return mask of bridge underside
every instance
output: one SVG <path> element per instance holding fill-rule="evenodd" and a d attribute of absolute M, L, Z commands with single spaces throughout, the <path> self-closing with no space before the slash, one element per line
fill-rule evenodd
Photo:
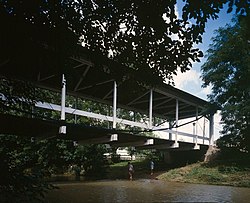
<path fill-rule="evenodd" d="M 76 141 L 80 144 L 108 144 L 115 147 L 121 147 L 134 146 L 138 150 L 150 149 L 169 150 L 177 151 L 194 150 L 206 150 L 208 146 L 201 143 L 197 149 L 194 143 L 184 142 L 180 141 L 178 147 L 175 147 L 175 141 L 171 140 L 163 139 L 155 137 L 151 137 L 139 134 L 135 134 L 120 130 L 97 127 L 86 126 L 77 124 L 71 124 L 60 121 L 52 120 L 45 120 L 33 118 L 27 118 L 4 114 L 0 114 L 1 125 L 0 129 L 2 134 L 10 134 L 28 137 L 38 139 L 56 138 L 61 139 L 72 140 Z M 66 125 L 67 129 L 67 135 L 58 134 L 58 130 L 61 125 Z"/>

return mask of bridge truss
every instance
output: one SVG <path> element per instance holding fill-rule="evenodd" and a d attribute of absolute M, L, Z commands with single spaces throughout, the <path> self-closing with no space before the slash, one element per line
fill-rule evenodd
<path fill-rule="evenodd" d="M 156 84 L 153 86 L 149 86 L 143 83 L 143 74 L 140 79 L 135 79 L 132 71 L 118 64 L 106 60 L 103 63 L 102 59 L 94 56 L 90 57 L 84 51 L 80 54 L 70 58 L 70 71 L 63 72 L 54 72 L 45 68 L 36 68 L 30 73 L 14 70 L 7 68 L 2 70 L 5 75 L 16 73 L 18 78 L 31 81 L 36 85 L 40 87 L 61 92 L 61 104 L 41 103 L 37 103 L 36 107 L 61 112 L 61 121 L 55 124 L 47 121 L 37 121 L 36 124 L 41 123 L 40 127 L 44 125 L 50 127 L 43 127 L 41 135 L 59 135 L 67 138 L 76 140 L 80 143 L 108 143 L 115 146 L 134 146 L 140 149 L 150 149 L 154 148 L 161 149 L 200 149 L 201 146 L 212 145 L 214 130 L 213 113 L 208 110 L 209 103 L 197 97 L 166 84 Z M 72 95 L 76 97 L 83 98 L 106 104 L 111 106 L 112 112 L 106 115 L 67 106 L 66 101 L 67 95 Z M 82 116 L 109 122 L 113 124 L 110 129 L 102 129 L 76 124 L 69 124 L 64 122 L 66 114 L 71 114 L 77 116 Z M 132 112 L 139 112 L 147 116 L 146 120 L 142 121 L 136 121 L 119 118 L 117 115 L 118 108 L 126 109 Z M 209 135 L 198 135 L 197 126 L 197 122 L 200 117 L 206 117 L 209 121 Z M 180 120 L 193 118 L 193 132 L 182 132 L 179 130 L 180 126 Z M 138 127 L 142 130 L 132 131 L 127 131 L 123 129 L 117 129 L 117 124 L 133 127 Z M 149 132 L 163 132 L 161 137 L 149 137 L 142 134 Z M 157 126 L 154 122 L 154 116 L 166 120 L 163 125 Z M 1 130 L 5 133 L 11 131 L 7 125 Z M 28 123 L 36 122 L 28 119 L 22 121 Z M 7 124 L 12 122 L 12 117 L 9 116 Z M 101 65 L 96 65 L 97 60 L 101 60 Z M 24 130 L 20 127 L 20 132 Z M 5 119 L 1 117 L 2 122 Z M 59 127 L 59 131 L 55 130 Z"/>

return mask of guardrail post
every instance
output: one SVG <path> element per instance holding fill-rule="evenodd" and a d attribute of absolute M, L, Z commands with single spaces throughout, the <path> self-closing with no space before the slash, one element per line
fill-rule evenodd
<path fill-rule="evenodd" d="M 173 123 L 170 119 L 169 124 L 169 130 L 172 130 Z M 170 140 L 174 139 L 172 137 L 172 132 L 169 132 L 169 140 Z"/>
<path fill-rule="evenodd" d="M 195 133 L 196 135 L 195 131 L 195 127 L 196 123 L 194 121 L 193 124 L 193 143 L 195 143 Z"/>
<path fill-rule="evenodd" d="M 175 138 L 175 142 L 172 147 L 176 148 L 179 147 L 178 138 L 178 127 L 179 113 L 179 102 L 177 98 L 176 100 L 176 127 Z"/>
<path fill-rule="evenodd" d="M 196 138 L 195 145 L 197 145 L 198 141 L 198 107 L 196 107 L 196 128 L 195 132 L 196 134 Z"/>
<path fill-rule="evenodd" d="M 113 98 L 113 126 L 114 130 L 116 128 L 117 120 L 117 114 L 116 116 L 117 110 L 117 85 L 116 81 L 114 81 Z"/>
<path fill-rule="evenodd" d="M 66 92 L 66 81 L 65 76 L 66 75 L 62 74 L 62 82 L 61 97 L 61 121 L 65 121 L 65 108 Z M 66 134 L 66 126 L 60 126 L 59 131 L 60 134 Z"/>
<path fill-rule="evenodd" d="M 152 129 L 152 119 L 153 115 L 152 117 L 153 113 L 153 91 L 154 90 L 150 89 L 150 93 L 149 104 L 149 129 Z"/>

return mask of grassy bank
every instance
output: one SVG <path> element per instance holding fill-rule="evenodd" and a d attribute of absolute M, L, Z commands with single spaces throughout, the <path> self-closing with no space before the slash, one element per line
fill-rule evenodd
<path fill-rule="evenodd" d="M 156 164 L 156 168 L 153 176 L 150 175 L 149 166 L 148 161 L 133 161 L 132 163 L 135 169 L 134 179 L 147 178 L 155 178 L 161 180 L 177 182 L 196 183 L 202 184 L 225 185 L 229 186 L 250 187 L 250 167 L 245 165 L 236 165 L 230 162 L 224 163 L 220 162 L 206 163 L 203 162 L 191 164 L 183 167 L 173 169 L 169 169 L 163 166 L 160 166 Z M 127 162 L 122 162 L 111 165 L 106 178 L 111 179 L 128 179 Z"/>
<path fill-rule="evenodd" d="M 224 185 L 230 186 L 249 187 L 250 189 L 250 160 L 244 160 L 244 162 L 223 161 L 210 162 L 210 163 L 201 162 L 188 165 L 181 167 L 169 169 L 174 166 L 167 165 L 162 162 L 155 162 L 155 168 L 153 176 L 150 173 L 150 167 L 149 160 L 138 160 L 130 162 L 133 164 L 135 170 L 134 177 L 133 175 L 134 180 L 139 179 L 156 179 L 175 182 L 197 183 L 201 184 Z M 111 179 L 109 180 L 121 179 L 128 180 L 128 162 L 121 162 L 110 165 L 107 170 L 106 176 L 101 179 Z M 94 180 L 98 178 L 94 177 L 86 177 L 82 176 L 77 178 L 72 174 L 64 174 L 64 175 L 52 177 L 48 180 L 53 182 L 58 181 L 90 180 Z"/>
<path fill-rule="evenodd" d="M 196 183 L 208 184 L 221 185 L 225 185 L 245 187 L 250 187 L 250 167 L 236 166 L 234 164 L 212 163 L 196 163 L 194 164 L 188 165 L 184 167 L 173 169 L 161 174 L 157 178 L 162 180 L 179 182 Z"/>

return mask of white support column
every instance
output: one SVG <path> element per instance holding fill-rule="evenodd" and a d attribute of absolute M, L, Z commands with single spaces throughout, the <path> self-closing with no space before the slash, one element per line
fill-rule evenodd
<path fill-rule="evenodd" d="M 153 113 L 153 91 L 154 90 L 150 89 L 150 93 L 149 104 L 149 129 L 152 129 L 152 119 L 153 115 L 152 117 Z"/>
<path fill-rule="evenodd" d="M 115 130 L 116 126 L 117 120 L 117 114 L 116 116 L 117 110 L 117 85 L 116 81 L 114 81 L 113 98 L 113 127 Z"/>
<path fill-rule="evenodd" d="M 171 121 L 169 121 L 169 129 L 172 130 L 172 128 L 173 122 Z M 172 137 L 172 132 L 169 132 L 169 140 L 170 140 L 174 139 Z"/>
<path fill-rule="evenodd" d="M 175 142 L 173 146 L 171 146 L 176 148 L 179 147 L 178 138 L 178 127 L 179 113 L 179 102 L 177 98 L 176 100 L 176 127 L 175 138 Z"/>
<path fill-rule="evenodd" d="M 209 145 L 213 145 L 214 139 L 214 115 L 212 115 L 214 114 L 210 115 L 209 120 Z"/>
<path fill-rule="evenodd" d="M 75 106 L 74 104 L 76 110 L 78 107 L 78 97 L 76 97 L 75 100 Z M 75 113 L 74 118 L 74 122 L 76 125 L 77 121 L 77 115 Z"/>
<path fill-rule="evenodd" d="M 65 119 L 65 108 L 66 92 L 66 81 L 65 76 L 66 75 L 62 74 L 62 83 L 61 98 L 61 120 L 64 121 Z M 66 126 L 60 126 L 59 131 L 60 134 L 66 134 Z"/>
<path fill-rule="evenodd" d="M 195 143 L 195 131 L 196 127 L 195 129 L 196 124 L 197 123 L 193 122 L 193 143 Z"/>
<path fill-rule="evenodd" d="M 206 121 L 204 116 L 203 127 L 203 145 L 205 143 L 205 139 L 206 127 Z"/>
<path fill-rule="evenodd" d="M 196 107 L 196 131 L 195 129 L 196 136 L 195 145 L 197 145 L 198 139 L 198 107 Z"/>
<path fill-rule="evenodd" d="M 195 126 L 196 124 L 195 133 L 195 145 L 193 149 L 198 150 L 200 149 L 200 146 L 198 144 L 198 107 L 196 107 L 196 119 Z"/>

